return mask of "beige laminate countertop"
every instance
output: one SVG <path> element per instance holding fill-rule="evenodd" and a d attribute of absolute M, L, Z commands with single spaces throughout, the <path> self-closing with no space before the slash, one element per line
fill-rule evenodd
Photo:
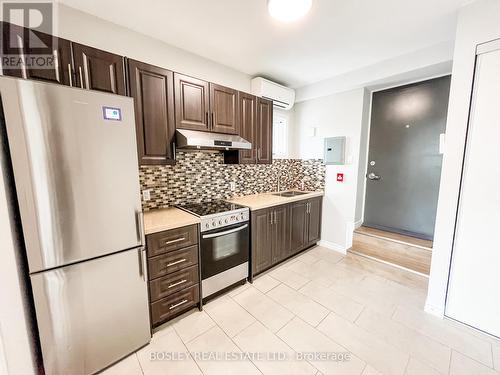
<path fill-rule="evenodd" d="M 175 207 L 170 207 L 172 208 L 156 209 L 144 212 L 144 221 L 145 233 L 146 235 L 190 225 L 197 224 L 200 222 L 199 218 Z"/>
<path fill-rule="evenodd" d="M 186 226 L 200 223 L 199 218 L 184 211 L 178 208 L 172 207 L 161 209 L 153 209 L 144 213 L 144 226 L 146 235 Z M 227 200 L 230 202 L 242 205 L 250 208 L 250 210 L 257 210 L 298 201 L 320 196 L 323 196 L 323 192 L 306 192 L 308 193 L 293 197 L 284 197 L 273 195 L 275 193 L 264 193 L 237 197 Z"/>
<path fill-rule="evenodd" d="M 289 203 L 303 200 L 315 197 L 323 196 L 325 194 L 321 191 L 317 191 L 315 192 L 308 192 L 304 194 L 292 197 L 285 197 L 274 195 L 272 195 L 277 193 L 264 193 L 244 196 L 233 198 L 228 200 L 229 202 L 238 204 L 249 207 L 251 211 L 267 208 L 275 206 Z"/>

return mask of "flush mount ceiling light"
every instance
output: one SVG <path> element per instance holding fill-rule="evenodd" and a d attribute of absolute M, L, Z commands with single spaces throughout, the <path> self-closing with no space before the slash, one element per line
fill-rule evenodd
<path fill-rule="evenodd" d="M 307 14 L 310 9 L 312 5 L 312 0 L 268 0 L 268 10 L 271 16 L 276 19 L 283 22 L 291 22 L 299 19 Z"/>

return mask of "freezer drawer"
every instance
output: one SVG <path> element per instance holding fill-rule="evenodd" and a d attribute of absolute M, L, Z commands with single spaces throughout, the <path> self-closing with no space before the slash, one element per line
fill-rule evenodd
<path fill-rule="evenodd" d="M 40 336 L 44 365 L 46 374 L 91 374 L 102 369 L 144 345 L 150 341 L 150 328 L 144 251 L 133 249 L 89 261 L 31 275 L 37 320 Z"/>

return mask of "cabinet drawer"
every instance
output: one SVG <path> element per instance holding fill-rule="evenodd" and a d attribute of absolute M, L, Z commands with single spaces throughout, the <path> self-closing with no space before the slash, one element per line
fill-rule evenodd
<path fill-rule="evenodd" d="M 148 264 L 149 278 L 154 279 L 180 270 L 198 264 L 198 246 L 196 245 L 184 249 L 178 250 L 164 254 L 148 259 Z"/>
<path fill-rule="evenodd" d="M 198 285 L 195 285 L 151 304 L 151 312 L 153 325 L 158 325 L 171 317 L 195 305 L 199 302 L 199 289 Z"/>
<path fill-rule="evenodd" d="M 158 233 L 148 235 L 146 240 L 147 242 L 148 256 L 152 257 L 160 254 L 172 251 L 197 244 L 198 242 L 198 225 L 192 225 Z"/>
<path fill-rule="evenodd" d="M 157 301 L 183 289 L 198 284 L 199 278 L 199 272 L 198 265 L 189 267 L 168 275 L 164 277 L 158 278 L 150 282 L 150 291 L 151 301 Z"/>

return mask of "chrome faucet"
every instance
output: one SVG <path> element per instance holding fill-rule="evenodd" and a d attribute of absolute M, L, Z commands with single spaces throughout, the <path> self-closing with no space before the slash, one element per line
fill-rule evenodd
<path fill-rule="evenodd" d="M 281 171 L 278 171 L 277 180 L 277 192 L 280 192 L 281 190 L 281 178 L 282 176 Z"/>

